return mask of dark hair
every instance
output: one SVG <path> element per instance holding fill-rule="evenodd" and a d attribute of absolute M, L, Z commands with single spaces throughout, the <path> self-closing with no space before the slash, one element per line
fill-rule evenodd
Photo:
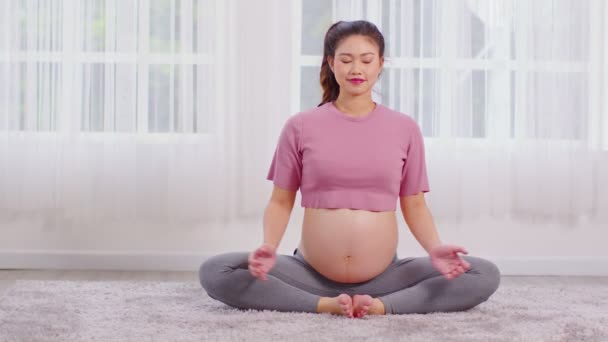
<path fill-rule="evenodd" d="M 363 20 L 355 21 L 338 21 L 331 26 L 326 33 L 324 41 L 324 51 L 320 74 L 320 83 L 323 90 L 322 102 L 317 106 L 336 100 L 339 94 L 339 86 L 331 69 L 327 60 L 329 56 L 334 57 L 336 49 L 341 41 L 352 35 L 362 35 L 370 38 L 376 43 L 379 48 L 379 57 L 383 57 L 385 48 L 384 38 L 382 34 L 373 23 Z"/>

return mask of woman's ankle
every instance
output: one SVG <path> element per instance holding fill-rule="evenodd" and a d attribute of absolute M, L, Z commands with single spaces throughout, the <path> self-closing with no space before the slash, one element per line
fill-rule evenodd
<path fill-rule="evenodd" d="M 318 314 L 319 313 L 325 312 L 326 308 L 326 297 L 320 297 L 318 303 L 317 302 L 317 306 L 316 310 Z"/>
<path fill-rule="evenodd" d="M 385 313 L 385 309 L 384 304 L 380 299 L 376 298 L 374 298 L 371 306 L 368 313 L 374 315 L 384 315 Z"/>
<path fill-rule="evenodd" d="M 335 302 L 335 299 L 331 297 L 320 297 L 317 306 L 317 313 L 335 313 L 333 312 L 336 311 L 334 300 Z"/>

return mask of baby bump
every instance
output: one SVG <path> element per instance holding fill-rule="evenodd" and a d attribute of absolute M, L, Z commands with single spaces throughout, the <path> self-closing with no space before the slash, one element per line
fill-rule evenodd
<path fill-rule="evenodd" d="M 398 242 L 398 229 L 394 211 L 380 212 L 374 212 L 362 210 L 338 209 L 322 209 L 306 208 L 302 229 L 302 234 L 299 248 L 304 258 L 315 270 L 331 280 L 344 283 L 356 283 L 370 280 L 384 271 L 392 261 L 395 255 Z"/>

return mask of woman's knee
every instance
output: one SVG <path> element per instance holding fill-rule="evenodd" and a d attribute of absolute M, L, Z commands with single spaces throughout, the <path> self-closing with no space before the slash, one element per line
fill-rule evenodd
<path fill-rule="evenodd" d="M 471 264 L 470 272 L 478 275 L 475 286 L 477 294 L 480 298 L 483 301 L 487 300 L 499 287 L 501 279 L 501 273 L 498 267 L 492 262 L 484 258 L 466 256 L 467 261 Z"/>
<path fill-rule="evenodd" d="M 243 267 L 243 263 L 247 264 L 247 257 L 246 253 L 241 253 L 237 252 L 235 253 L 226 253 L 213 256 L 203 262 L 199 269 L 199 280 L 202 286 L 208 294 L 212 297 L 218 293 L 229 276 L 232 271 L 240 267 Z"/>

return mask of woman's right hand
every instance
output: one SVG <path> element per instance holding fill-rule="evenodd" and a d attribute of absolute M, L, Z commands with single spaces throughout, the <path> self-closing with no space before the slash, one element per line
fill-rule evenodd
<path fill-rule="evenodd" d="M 267 280 L 267 275 L 270 270 L 276 262 L 277 257 L 275 248 L 269 244 L 266 243 L 250 253 L 248 261 L 249 263 L 249 270 L 252 275 L 262 280 Z"/>

